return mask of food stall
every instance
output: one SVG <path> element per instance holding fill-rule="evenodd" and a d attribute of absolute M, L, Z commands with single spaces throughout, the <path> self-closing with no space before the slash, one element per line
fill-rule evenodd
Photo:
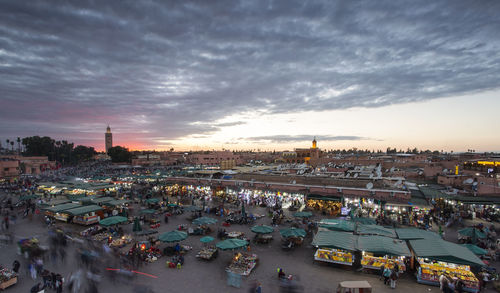
<path fill-rule="evenodd" d="M 354 262 L 354 258 L 353 254 L 347 251 L 336 249 L 321 248 L 316 250 L 316 252 L 314 256 L 314 260 L 318 261 L 334 263 L 339 264 L 352 266 L 353 262 Z"/>
<path fill-rule="evenodd" d="M 314 260 L 319 261 L 352 266 L 355 259 L 353 252 L 356 251 L 356 236 L 350 233 L 336 231 L 332 231 L 321 228 L 320 229 L 313 238 L 312 245 L 318 248 L 314 255 Z"/>
<path fill-rule="evenodd" d="M 479 292 L 479 280 L 475 276 L 470 270 L 470 266 L 464 265 L 460 265 L 443 262 L 426 260 L 422 258 L 418 258 L 417 261 L 419 266 L 417 274 L 417 282 L 430 285 L 439 286 L 439 275 L 445 274 L 455 279 L 460 279 L 464 284 L 464 291 L 471 292 Z"/>
<path fill-rule="evenodd" d="M 372 235 L 359 235 L 357 241 L 357 249 L 362 252 L 361 264 L 364 269 L 368 269 L 379 270 L 382 265 L 391 269 L 397 264 L 399 269 L 399 273 L 406 271 L 405 259 L 411 257 L 411 254 L 405 241 L 382 236 Z"/>
<path fill-rule="evenodd" d="M 4 290 L 9 287 L 17 283 L 17 274 L 11 270 L 4 267 L 0 265 L 0 290 Z"/>
<path fill-rule="evenodd" d="M 127 234 L 120 237 L 113 237 L 111 242 L 109 246 L 112 248 L 121 248 L 132 242 L 132 236 L 128 234 Z"/>
<path fill-rule="evenodd" d="M 256 254 L 236 253 L 233 258 L 230 264 L 226 269 L 226 272 L 230 272 L 236 274 L 242 275 L 244 276 L 248 276 L 255 267 L 257 264 L 258 258 Z"/>
<path fill-rule="evenodd" d="M 444 274 L 451 276 L 449 277 L 460 279 L 464 284 L 464 291 L 471 292 L 479 292 L 479 281 L 471 270 L 471 267 L 479 268 L 484 266 L 484 263 L 466 247 L 440 239 L 420 239 L 416 240 L 410 240 L 409 243 L 417 261 L 417 282 L 435 286 L 439 286 L 439 275 Z"/>
<path fill-rule="evenodd" d="M 98 222 L 103 216 L 102 207 L 95 205 L 88 205 L 75 208 L 66 210 L 62 213 L 68 214 L 73 217 L 73 223 L 84 225 L 90 225 Z"/>
<path fill-rule="evenodd" d="M 72 203 L 64 203 L 58 205 L 52 206 L 45 208 L 45 214 L 50 217 L 60 221 L 67 222 L 69 219 L 69 214 L 63 212 L 66 210 L 76 208 L 82 206 L 80 204 Z"/>

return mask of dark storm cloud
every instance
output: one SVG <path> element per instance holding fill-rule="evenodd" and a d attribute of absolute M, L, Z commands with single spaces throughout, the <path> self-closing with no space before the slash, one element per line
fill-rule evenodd
<path fill-rule="evenodd" d="M 255 142 L 267 142 L 282 143 L 297 142 L 310 141 L 312 140 L 311 135 L 277 135 L 273 136 L 261 136 L 255 137 L 242 138 L 240 139 Z M 321 141 L 348 141 L 369 140 L 373 139 L 363 137 L 355 136 L 318 136 L 314 138 Z"/>
<path fill-rule="evenodd" d="M 227 125 L 214 122 L 229 115 L 247 111 L 261 111 L 277 113 L 383 106 L 495 89 L 499 87 L 500 66 L 498 1 L 261 1 L 61 1 L 11 1 L 0 2 L 0 122 L 3 136 L 18 136 L 36 134 L 70 134 L 74 137 L 95 137 L 109 122 L 118 132 L 135 133 L 137 139 L 162 140 L 174 139 L 190 134 L 211 133 Z"/>

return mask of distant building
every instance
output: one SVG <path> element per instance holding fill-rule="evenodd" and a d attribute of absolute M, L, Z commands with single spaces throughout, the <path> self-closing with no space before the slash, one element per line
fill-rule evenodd
<path fill-rule="evenodd" d="M 109 124 L 108 126 L 105 135 L 105 149 L 107 154 L 108 152 L 108 151 L 111 147 L 112 149 L 112 135 Z"/>
<path fill-rule="evenodd" d="M 19 165 L 19 161 L 12 158 L 8 158 L 6 157 L 4 158 L 0 158 L 0 183 L 4 181 L 11 182 L 15 181 L 18 177 L 20 172 Z"/>
<path fill-rule="evenodd" d="M 315 138 L 312 142 L 312 148 L 298 148 L 293 151 L 295 152 L 283 152 L 283 159 L 288 163 L 305 163 L 310 165 L 314 167 L 318 165 L 320 157 L 321 151 L 317 146 L 317 142 Z"/>

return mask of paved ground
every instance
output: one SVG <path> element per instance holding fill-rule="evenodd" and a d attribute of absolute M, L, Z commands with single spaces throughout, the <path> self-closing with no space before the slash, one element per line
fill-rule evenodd
<path fill-rule="evenodd" d="M 320 264 L 313 262 L 314 249 L 310 245 L 311 239 L 306 239 L 303 246 L 289 252 L 281 251 L 279 231 L 275 231 L 273 235 L 275 239 L 270 245 L 259 245 L 253 244 L 250 249 L 260 257 L 259 264 L 249 277 L 244 277 L 241 288 L 230 287 L 226 284 L 227 278 L 224 270 L 232 256 L 232 252 L 226 251 L 221 251 L 218 258 L 210 262 L 199 261 L 194 256 L 202 245 L 199 240 L 200 236 L 189 236 L 182 244 L 193 246 L 193 250 L 188 253 L 185 259 L 185 264 L 182 269 L 166 269 L 165 264 L 165 257 L 154 263 L 143 266 L 139 271 L 158 276 L 154 278 L 138 275 L 132 280 L 121 280 L 114 284 L 109 280 L 104 278 L 99 287 L 99 292 L 133 292 L 133 286 L 137 284 L 143 284 L 151 287 L 156 292 L 247 292 L 252 281 L 257 280 L 262 283 L 263 292 L 279 292 L 279 283 L 277 279 L 276 267 L 283 267 L 286 273 L 298 276 L 299 283 L 304 287 L 304 292 L 334 292 L 339 282 L 345 280 L 368 280 L 376 292 L 439 292 L 439 288 L 418 284 L 413 276 L 404 276 L 398 282 L 397 288 L 393 290 L 383 285 L 377 276 L 365 273 L 354 272 L 349 268 L 344 268 Z M 47 244 L 47 229 L 40 218 L 34 218 L 31 222 L 27 219 L 21 219 L 13 227 L 17 239 L 32 236 L 38 236 L 42 244 Z M 47 263 L 46 267 L 51 271 L 58 272 L 65 276 L 77 270 L 77 266 L 74 247 L 69 246 L 66 264 Z M 36 283 L 25 274 L 26 270 L 22 265 L 18 284 L 9 288 L 6 292 L 27 292 Z M 0 250 L 0 261 L 2 265 L 10 266 L 14 260 L 23 258 L 16 254 L 16 244 L 2 246 Z M 160 232 L 171 231 L 180 223 L 187 223 L 189 213 L 178 216 L 173 216 L 167 225 L 161 223 Z M 226 230 L 231 231 L 241 231 L 252 237 L 249 226 L 233 225 Z M 451 229 L 446 231 L 448 238 L 456 238 L 456 231 Z M 256 223 L 270 224 L 270 218 L 261 218 Z M 253 213 L 264 214 L 265 209 L 257 207 Z M 68 225 L 81 231 L 84 228 L 74 225 Z M 216 231 L 220 224 L 213 225 Z M 131 225 L 125 228 L 130 231 Z M 495 292 L 490 289 L 485 292 Z M 214 231 L 211 236 L 216 236 Z"/>

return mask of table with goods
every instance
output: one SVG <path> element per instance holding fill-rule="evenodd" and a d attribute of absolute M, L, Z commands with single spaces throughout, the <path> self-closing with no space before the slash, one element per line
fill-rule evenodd
<path fill-rule="evenodd" d="M 233 258 L 231 263 L 226 269 L 227 272 L 229 272 L 245 276 L 249 275 L 256 265 L 258 260 L 258 256 L 255 254 L 237 253 Z"/>
<path fill-rule="evenodd" d="M 352 266 L 352 265 L 354 261 L 354 257 L 351 252 L 335 249 L 323 249 L 319 248 L 321 249 L 317 249 L 316 254 L 315 252 L 314 258 L 316 261 L 320 261 L 333 263 L 347 265 Z"/>
<path fill-rule="evenodd" d="M 206 246 L 208 247 L 204 247 L 197 253 L 196 257 L 200 259 L 209 260 L 211 260 L 217 257 L 218 253 L 218 251 L 216 247 Z"/>
<path fill-rule="evenodd" d="M 439 286 L 439 279 L 440 275 L 445 274 L 455 279 L 460 279 L 464 284 L 464 291 L 471 292 L 479 292 L 479 281 L 474 274 L 470 270 L 470 266 L 454 264 L 442 262 L 425 262 L 423 258 L 418 258 L 418 262 L 419 266 L 417 274 L 417 282 L 430 285 Z"/>
<path fill-rule="evenodd" d="M 387 268 L 392 269 L 394 268 L 395 264 L 398 264 L 399 270 L 399 272 L 403 272 L 406 271 L 406 265 L 405 267 L 404 257 L 390 257 L 392 256 L 376 257 L 371 255 L 367 255 L 367 254 L 362 257 L 361 262 L 362 267 L 368 269 L 372 269 L 379 270 L 382 265 Z"/>
<path fill-rule="evenodd" d="M 123 247 L 128 244 L 132 242 L 133 239 L 131 235 L 127 234 L 120 237 L 114 237 L 109 246 L 113 248 L 114 247 L 119 248 Z"/>
<path fill-rule="evenodd" d="M 0 265 L 0 290 L 3 290 L 17 283 L 17 274 L 11 270 L 4 267 Z"/>
<path fill-rule="evenodd" d="M 107 229 L 98 225 L 96 225 L 88 228 L 80 232 L 80 236 L 85 237 L 95 235 L 103 232 Z"/>

